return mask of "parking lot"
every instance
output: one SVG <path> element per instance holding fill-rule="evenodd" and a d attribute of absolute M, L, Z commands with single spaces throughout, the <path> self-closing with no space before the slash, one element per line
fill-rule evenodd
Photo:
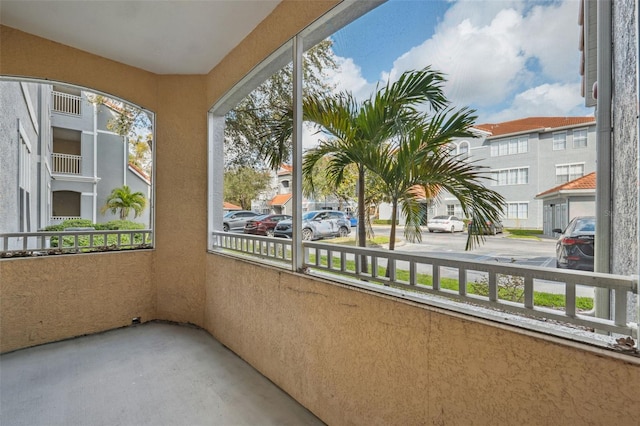
<path fill-rule="evenodd" d="M 484 241 L 478 246 L 469 251 L 465 250 L 467 238 L 466 232 L 460 233 L 435 233 L 423 232 L 421 242 L 408 242 L 404 240 L 404 228 L 398 228 L 397 236 L 399 240 L 395 250 L 427 255 L 432 254 L 445 254 L 449 256 L 464 259 L 484 261 L 490 260 L 499 262 L 512 263 L 532 266 L 551 267 L 555 268 L 555 249 L 556 239 L 545 237 L 533 239 L 509 238 L 506 233 L 493 236 L 489 235 L 484 236 Z M 389 235 L 390 227 L 386 226 L 374 226 L 374 235 Z"/>

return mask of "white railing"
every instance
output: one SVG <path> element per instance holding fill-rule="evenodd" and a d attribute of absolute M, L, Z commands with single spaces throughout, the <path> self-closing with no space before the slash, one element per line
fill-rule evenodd
<path fill-rule="evenodd" d="M 474 305 L 539 319 L 556 321 L 581 327 L 628 336 L 638 337 L 638 320 L 631 320 L 627 310 L 628 298 L 638 296 L 638 282 L 635 277 L 480 261 L 463 261 L 445 257 L 415 255 L 401 252 L 324 243 L 303 241 L 305 270 L 309 273 L 320 273 L 324 276 L 344 282 L 374 284 L 390 287 L 414 294 L 430 294 Z M 291 258 L 291 240 L 285 240 L 213 231 L 214 247 L 289 263 Z M 612 291 L 614 303 L 612 320 L 596 318 L 589 312 L 584 312 L 577 308 L 581 293 L 593 294 L 595 287 Z M 559 294 L 562 308 L 553 309 L 536 305 L 536 298 Z"/>
<path fill-rule="evenodd" d="M 227 232 L 214 232 L 213 234 L 215 247 L 223 248 L 254 257 L 258 257 L 278 262 L 285 262 L 290 264 L 292 257 L 292 241 L 288 239 L 266 237 L 249 234 L 239 234 Z"/>
<path fill-rule="evenodd" d="M 60 113 L 72 115 L 80 116 L 82 112 L 81 108 L 82 106 L 82 100 L 81 96 L 67 94 L 62 92 L 52 91 L 52 107 L 53 111 Z"/>
<path fill-rule="evenodd" d="M 153 232 L 149 229 L 123 230 L 76 230 L 24 233 L 10 233 L 0 234 L 0 258 L 4 258 L 90 252 L 149 248 L 153 248 Z"/>
<path fill-rule="evenodd" d="M 82 156 L 78 155 L 65 154 L 57 153 L 52 153 L 52 165 L 54 173 L 69 174 L 73 174 L 77 175 L 81 174 L 81 165 Z"/>
<path fill-rule="evenodd" d="M 79 216 L 52 216 L 49 221 L 50 225 L 54 225 L 61 224 L 65 221 L 70 220 L 74 220 L 83 219 Z"/>

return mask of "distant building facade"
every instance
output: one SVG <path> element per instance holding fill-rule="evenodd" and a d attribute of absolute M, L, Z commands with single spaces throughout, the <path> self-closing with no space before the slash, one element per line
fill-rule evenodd
<path fill-rule="evenodd" d="M 595 117 L 531 117 L 502 123 L 477 125 L 474 129 L 476 137 L 456 140 L 451 143 L 451 154 L 459 156 L 484 168 L 488 178 L 485 185 L 505 197 L 506 207 L 502 214 L 504 227 L 511 228 L 543 229 L 545 214 L 542 200 L 535 197 L 542 192 L 595 171 L 596 149 L 595 141 L 596 137 Z M 458 200 L 451 194 L 444 192 L 434 200 L 430 200 L 428 210 L 431 215 L 451 215 L 464 216 Z"/>
<path fill-rule="evenodd" d="M 67 87 L 33 83 L 2 81 L 0 85 L 0 217 L 0 233 L 33 232 L 68 219 L 90 219 L 94 224 L 120 218 L 117 214 L 99 212 L 113 189 L 127 184 L 133 192 L 142 192 L 149 203 L 139 218 L 127 218 L 151 226 L 151 181 L 142 169 L 129 164 L 127 138 L 109 130 L 107 124 L 119 113 L 108 106 L 90 102 L 90 93 Z"/>

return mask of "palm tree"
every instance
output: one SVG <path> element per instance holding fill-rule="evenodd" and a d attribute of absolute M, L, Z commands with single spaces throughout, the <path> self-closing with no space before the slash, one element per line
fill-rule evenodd
<path fill-rule="evenodd" d="M 441 190 L 446 189 L 460 201 L 463 212 L 476 223 L 485 224 L 487 220 L 496 221 L 504 206 L 503 196 L 483 185 L 483 169 L 458 157 L 450 156 L 447 147 L 453 137 L 470 137 L 469 129 L 475 119 L 472 111 L 465 108 L 458 110 L 447 108 L 430 117 L 425 114 L 422 120 L 417 120 L 404 129 L 401 134 L 384 142 L 378 150 L 369 152 L 365 161 L 370 170 L 382 179 L 385 195 L 392 205 L 392 218 L 396 217 L 399 204 L 406 218 L 405 236 L 409 241 L 421 239 L 421 221 L 423 212 L 419 198 L 434 198 Z M 478 243 L 481 237 L 476 233 L 468 233 L 467 249 Z M 394 219 L 391 228 L 389 249 L 393 250 L 395 246 L 396 224 Z"/>
<path fill-rule="evenodd" d="M 359 103 L 350 92 L 342 92 L 333 96 L 314 95 L 306 97 L 303 103 L 303 119 L 317 125 L 321 131 L 329 137 L 305 154 L 302 173 L 313 188 L 312 176 L 315 165 L 323 158 L 329 158 L 326 170 L 328 180 L 338 185 L 344 180 L 348 165 L 355 165 L 358 177 L 357 187 L 358 205 L 358 246 L 366 246 L 365 174 L 368 166 L 368 155 L 378 150 L 383 143 L 397 133 L 398 129 L 406 127 L 420 115 L 418 107 L 425 104 L 436 111 L 445 107 L 447 102 L 442 89 L 443 75 L 427 67 L 423 70 L 405 72 L 395 83 L 387 83 L 384 87 L 380 88 L 366 101 Z M 276 134 L 281 146 L 290 135 L 290 123 L 283 119 Z M 285 117 L 292 117 L 286 113 Z"/>
<path fill-rule="evenodd" d="M 105 205 L 101 209 L 101 213 L 104 214 L 109 209 L 113 215 L 114 214 L 119 211 L 119 216 L 121 220 L 127 219 L 132 208 L 134 212 L 134 217 L 138 217 L 144 210 L 146 206 L 146 198 L 142 192 L 138 192 L 132 193 L 127 184 L 119 188 L 114 188 L 108 198 Z"/>

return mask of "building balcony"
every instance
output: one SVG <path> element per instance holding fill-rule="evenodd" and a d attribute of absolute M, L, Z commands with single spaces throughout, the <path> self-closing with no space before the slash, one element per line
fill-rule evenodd
<path fill-rule="evenodd" d="M 52 172 L 59 174 L 76 175 L 80 175 L 82 171 L 82 156 L 80 155 L 65 154 L 59 153 L 52 153 Z"/>
<path fill-rule="evenodd" d="M 74 116 L 82 116 L 82 97 L 80 96 L 64 93 L 56 91 L 52 91 L 52 111 L 63 114 Z"/>

